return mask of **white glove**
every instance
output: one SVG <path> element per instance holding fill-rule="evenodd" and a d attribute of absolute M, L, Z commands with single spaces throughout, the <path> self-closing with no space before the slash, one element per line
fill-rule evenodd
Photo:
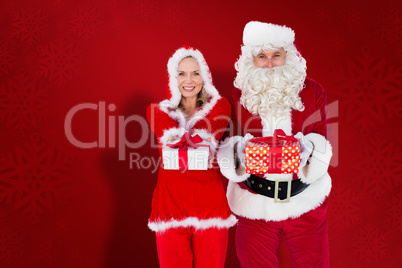
<path fill-rule="evenodd" d="M 244 168 L 245 166 L 245 148 L 247 141 L 253 138 L 254 138 L 254 136 L 248 133 L 243 137 L 242 137 L 240 141 L 237 144 L 237 154 L 240 161 L 240 163 Z"/>
<path fill-rule="evenodd" d="M 305 138 L 305 137 L 302 132 L 298 132 L 294 137 L 298 139 L 300 142 L 301 147 L 300 159 L 300 168 L 304 167 L 306 165 L 307 161 L 313 150 L 313 143 Z"/>

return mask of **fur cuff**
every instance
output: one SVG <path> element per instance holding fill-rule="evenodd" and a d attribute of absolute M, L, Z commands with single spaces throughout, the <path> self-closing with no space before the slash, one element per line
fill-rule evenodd
<path fill-rule="evenodd" d="M 194 129 L 194 130 L 191 135 L 191 136 L 198 135 L 203 139 L 205 140 L 208 138 L 212 139 L 211 140 L 210 147 L 213 152 L 217 152 L 216 151 L 218 145 L 218 141 L 215 138 L 213 134 L 204 129 Z"/>
<path fill-rule="evenodd" d="M 314 149 L 312 153 L 312 157 L 309 160 L 309 164 L 304 167 L 299 171 L 298 176 L 302 182 L 310 184 L 314 182 L 321 177 L 327 172 L 332 154 L 332 147 L 329 142 L 329 141 L 325 139 L 322 135 L 314 133 L 310 133 L 305 136 L 305 138 L 313 143 Z"/>
<path fill-rule="evenodd" d="M 159 142 L 163 145 L 166 145 L 169 141 L 170 137 L 174 136 L 178 136 L 179 138 L 186 132 L 185 129 L 181 128 L 172 128 L 164 130 L 163 135 L 159 138 Z"/>
<path fill-rule="evenodd" d="M 219 218 L 213 218 L 204 220 L 193 217 L 186 218 L 182 220 L 175 220 L 173 219 L 169 221 L 152 222 L 148 222 L 148 226 L 152 231 L 159 232 L 163 232 L 168 229 L 172 228 L 185 227 L 189 227 L 191 226 L 197 229 L 220 228 L 229 228 L 233 226 L 237 223 L 237 219 L 234 215 L 230 215 L 227 219 Z"/>
<path fill-rule="evenodd" d="M 217 158 L 221 173 L 228 179 L 235 182 L 241 182 L 247 179 L 250 175 L 246 173 L 242 175 L 237 175 L 236 171 L 234 155 L 234 146 L 237 142 L 241 140 L 242 136 L 236 136 L 225 139 L 225 141 L 221 144 L 217 153 Z"/>

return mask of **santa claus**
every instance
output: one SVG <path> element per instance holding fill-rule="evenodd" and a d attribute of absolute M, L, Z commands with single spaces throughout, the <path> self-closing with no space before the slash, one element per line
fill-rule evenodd
<path fill-rule="evenodd" d="M 221 144 L 217 157 L 222 174 L 229 179 L 227 194 L 230 208 L 239 218 L 236 234 L 236 244 L 237 254 L 242 267 L 278 267 L 277 250 L 281 233 L 285 236 L 294 267 L 329 267 L 327 224 L 327 200 L 331 187 L 331 179 L 327 171 L 332 153 L 332 149 L 327 137 L 327 115 L 326 110 L 327 100 L 325 92 L 320 84 L 306 77 L 306 62 L 294 45 L 295 33 L 289 27 L 253 21 L 244 27 L 242 52 L 235 65 L 237 73 L 234 83 L 236 88 L 231 93 L 230 100 L 232 107 L 232 133 L 238 134 L 228 138 Z M 287 135 L 299 138 L 301 145 L 300 165 L 298 174 L 246 174 L 245 169 L 245 145 L 250 138 L 272 136 L 276 129 L 282 129 Z"/>

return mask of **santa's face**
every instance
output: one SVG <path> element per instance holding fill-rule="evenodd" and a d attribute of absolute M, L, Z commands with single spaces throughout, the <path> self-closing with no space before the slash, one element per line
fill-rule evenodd
<path fill-rule="evenodd" d="M 285 48 L 281 48 L 277 50 L 263 50 L 256 56 L 254 56 L 254 60 L 253 61 L 255 66 L 259 68 L 270 68 L 284 65 L 285 63 L 286 57 L 286 53 L 284 49 Z"/>
<path fill-rule="evenodd" d="M 179 89 L 181 93 L 183 98 L 193 98 L 196 100 L 198 94 L 201 90 L 203 85 L 203 81 L 200 72 L 200 68 L 196 60 L 192 57 L 188 57 L 183 59 L 178 66 L 178 79 Z"/>
<path fill-rule="evenodd" d="M 299 94 L 303 87 L 306 74 L 306 64 L 304 59 L 299 56 L 295 47 L 290 47 L 285 50 L 283 48 L 275 50 L 263 50 L 254 57 L 252 49 L 244 50 L 244 55 L 242 54 L 236 64 L 236 68 L 238 71 L 235 81 L 235 86 L 241 89 L 242 93 L 240 103 L 253 114 L 258 114 L 262 116 L 273 115 L 278 117 L 286 114 L 292 109 L 300 111 L 304 109 Z"/>

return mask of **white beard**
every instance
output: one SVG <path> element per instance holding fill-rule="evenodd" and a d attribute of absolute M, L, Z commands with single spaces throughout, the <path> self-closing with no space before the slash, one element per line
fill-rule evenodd
<path fill-rule="evenodd" d="M 305 64 L 297 62 L 290 62 L 286 61 L 285 65 L 271 68 L 257 68 L 252 61 L 240 67 L 234 84 L 241 89 L 242 93 L 240 101 L 243 106 L 253 114 L 264 117 L 271 116 L 280 117 L 289 114 L 292 108 L 301 111 L 305 109 L 298 94 L 303 88 L 306 75 Z"/>

